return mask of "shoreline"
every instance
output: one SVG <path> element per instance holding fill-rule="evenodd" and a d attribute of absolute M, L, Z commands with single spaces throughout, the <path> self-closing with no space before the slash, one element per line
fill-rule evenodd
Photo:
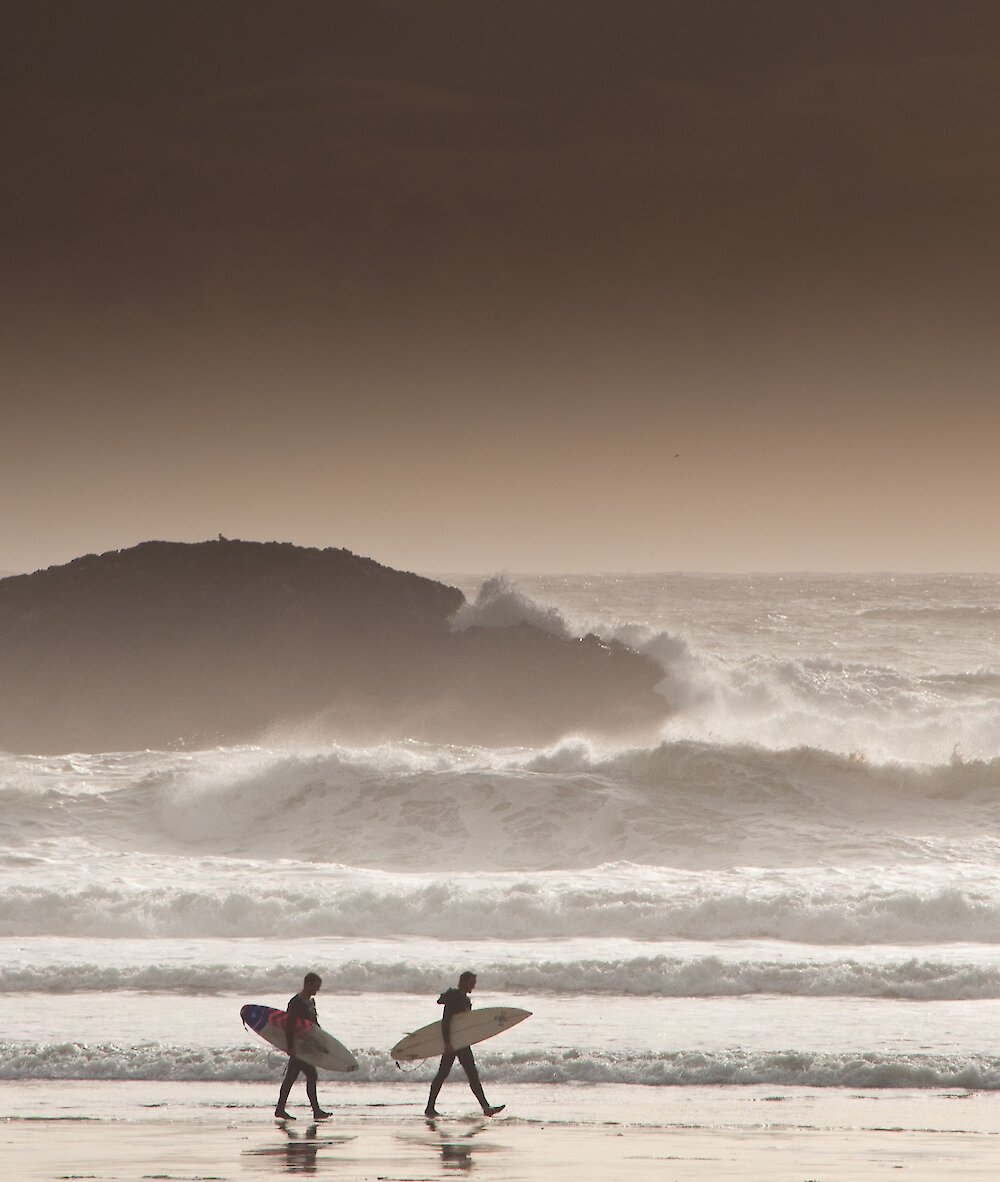
<path fill-rule="evenodd" d="M 301 1118 L 284 1126 L 270 1116 L 277 1085 L 136 1081 L 17 1081 L 0 1081 L 0 1142 L 9 1177 L 26 1181 L 76 1178 L 112 1182 L 144 1178 L 229 1180 L 306 1173 L 349 1179 L 438 1182 L 473 1169 L 486 1182 L 540 1182 L 556 1171 L 586 1182 L 626 1176 L 633 1182 L 702 1182 L 765 1178 L 772 1182 L 864 1182 L 885 1177 L 922 1182 L 995 1179 L 1000 1120 L 989 1093 L 863 1093 L 837 1089 L 783 1089 L 780 1095 L 753 1088 L 675 1088 L 510 1086 L 498 1098 L 508 1109 L 491 1122 L 472 1112 L 467 1090 L 456 1083 L 445 1104 L 451 1115 L 430 1122 L 422 1117 L 423 1087 L 321 1083 L 321 1099 L 334 1115 L 315 1124 L 297 1094 L 294 1112 Z"/>

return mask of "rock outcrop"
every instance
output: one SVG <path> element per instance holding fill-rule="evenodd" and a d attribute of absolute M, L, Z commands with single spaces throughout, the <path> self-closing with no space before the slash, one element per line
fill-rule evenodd
<path fill-rule="evenodd" d="M 556 637 L 529 625 L 452 631 L 449 622 L 465 601 L 459 589 L 386 567 L 345 550 L 222 540 L 195 544 L 147 542 L 130 549 L 82 557 L 62 566 L 0 580 L 0 748 L 25 753 L 117 750 L 240 743 L 278 737 L 366 742 L 403 737 L 461 743 L 536 745 L 568 733 L 628 734 L 650 729 L 669 712 L 654 688 L 663 673 L 654 662 L 617 643 Z"/>

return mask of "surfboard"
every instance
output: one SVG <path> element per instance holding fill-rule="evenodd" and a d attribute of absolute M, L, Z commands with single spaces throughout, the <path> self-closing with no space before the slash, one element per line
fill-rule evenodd
<path fill-rule="evenodd" d="M 486 1007 L 481 1009 L 460 1013 L 453 1016 L 450 1029 L 452 1047 L 458 1049 L 472 1045 L 493 1037 L 530 1017 L 532 1012 L 514 1007 Z M 442 1034 L 442 1020 L 438 1020 L 402 1038 L 390 1051 L 391 1057 L 398 1062 L 423 1059 L 442 1055 L 444 1051 L 444 1042 Z"/>
<path fill-rule="evenodd" d="M 298 1019 L 295 1026 L 294 1039 L 294 1053 L 296 1057 L 317 1067 L 340 1072 L 352 1072 L 358 1070 L 359 1065 L 353 1053 L 330 1034 L 317 1025 L 305 1019 Z M 241 1008 L 240 1013 L 243 1024 L 271 1045 L 288 1054 L 286 1030 L 289 1019 L 287 1012 L 268 1006 L 248 1003 Z"/>

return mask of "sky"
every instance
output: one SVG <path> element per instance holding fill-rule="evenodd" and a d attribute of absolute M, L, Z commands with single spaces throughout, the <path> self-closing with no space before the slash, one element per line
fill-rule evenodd
<path fill-rule="evenodd" d="M 427 572 L 1000 570 L 997 460 L 1000 424 L 1000 6 L 992 0 L 571 0 L 271 0 L 12 0 L 0 48 L 0 570 L 25 571 L 153 538 L 193 541 L 224 536 L 346 547 L 396 567 Z"/>

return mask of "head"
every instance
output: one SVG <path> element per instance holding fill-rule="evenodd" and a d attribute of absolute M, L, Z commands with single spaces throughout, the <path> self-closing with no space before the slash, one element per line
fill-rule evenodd
<path fill-rule="evenodd" d="M 303 983 L 302 996 L 307 997 L 312 997 L 318 992 L 322 984 L 322 980 L 320 976 L 314 972 L 310 972 L 305 975 Z"/>
<path fill-rule="evenodd" d="M 459 990 L 467 994 L 471 993 L 476 988 L 477 978 L 475 973 L 471 971 L 466 971 L 461 974 L 458 983 Z"/>

